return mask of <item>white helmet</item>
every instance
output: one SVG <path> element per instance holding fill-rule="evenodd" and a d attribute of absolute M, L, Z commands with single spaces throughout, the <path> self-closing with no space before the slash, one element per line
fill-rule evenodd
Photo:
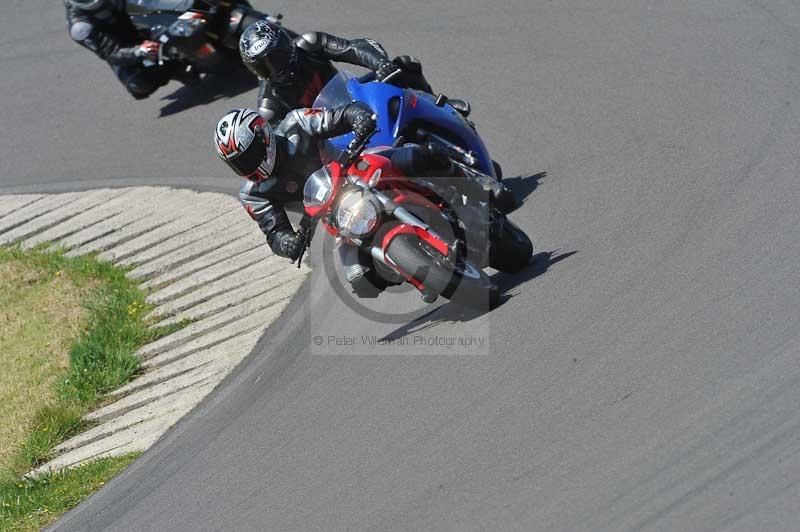
<path fill-rule="evenodd" d="M 271 174 L 274 168 L 276 157 L 276 145 L 274 131 L 255 110 L 244 108 L 230 111 L 219 120 L 215 129 L 214 141 L 218 156 L 239 175 L 255 181 L 267 179 Z"/>

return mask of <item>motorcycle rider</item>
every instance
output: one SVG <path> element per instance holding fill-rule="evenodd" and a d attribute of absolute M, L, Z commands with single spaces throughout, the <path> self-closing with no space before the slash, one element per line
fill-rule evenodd
<path fill-rule="evenodd" d="M 219 158 L 245 179 L 241 186 L 239 195 L 242 205 L 264 233 L 271 249 L 277 255 L 296 260 L 305 248 L 305 236 L 294 230 L 287 216 L 284 206 L 289 203 L 302 201 L 302 192 L 306 179 L 323 165 L 315 140 L 342 135 L 350 131 L 354 133 L 353 146 L 372 135 L 376 128 L 376 118 L 371 109 L 361 102 L 353 102 L 344 107 L 328 109 L 294 109 L 274 128 L 253 109 L 238 109 L 230 111 L 218 121 L 214 135 L 214 143 Z M 446 154 L 432 146 L 407 145 L 389 152 L 392 163 L 407 175 L 446 175 L 453 170 Z M 351 246 L 341 246 L 340 253 L 351 283 L 359 295 L 367 295 L 383 282 L 374 271 L 359 266 L 359 259 Z"/>
<path fill-rule="evenodd" d="M 321 90 L 338 73 L 331 61 L 343 62 L 364 67 L 376 72 L 378 80 L 393 74 L 391 81 L 396 85 L 432 93 L 431 87 L 423 75 L 420 62 L 412 56 L 400 56 L 392 60 L 382 46 L 374 40 L 365 38 L 349 40 L 322 32 L 311 32 L 299 35 L 269 21 L 261 20 L 247 27 L 240 38 L 240 55 L 245 66 L 261 80 L 258 101 L 258 112 L 267 120 L 274 123 L 281 120 L 289 111 L 299 108 L 310 107 Z M 469 104 L 461 100 L 449 99 L 449 103 L 466 117 L 470 111 Z"/>
<path fill-rule="evenodd" d="M 69 31 L 73 40 L 92 51 L 99 57 L 107 62 L 130 94 L 136 99 L 144 99 L 174 78 L 178 79 L 187 84 L 196 81 L 196 77 L 177 72 L 170 66 L 155 66 L 146 67 L 143 63 L 149 60 L 155 63 L 158 59 L 159 44 L 154 41 L 142 39 L 138 31 L 127 15 L 125 8 L 125 0 L 64 0 Z"/>

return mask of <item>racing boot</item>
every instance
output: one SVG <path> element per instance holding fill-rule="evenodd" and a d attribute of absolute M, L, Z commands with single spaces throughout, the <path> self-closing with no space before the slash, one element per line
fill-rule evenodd
<path fill-rule="evenodd" d="M 492 191 L 493 206 L 502 214 L 506 215 L 516 210 L 522 205 L 522 201 L 509 189 L 500 182 L 498 187 L 494 187 Z"/>
<path fill-rule="evenodd" d="M 532 256 L 533 248 L 532 243 L 523 230 L 518 227 L 505 216 L 493 210 L 490 215 L 489 238 L 489 266 L 501 272 L 511 273 L 518 272 L 528 265 Z"/>

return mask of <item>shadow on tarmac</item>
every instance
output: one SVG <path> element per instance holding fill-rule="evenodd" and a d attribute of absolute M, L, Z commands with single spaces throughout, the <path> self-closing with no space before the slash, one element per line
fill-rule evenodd
<path fill-rule="evenodd" d="M 448 302 L 398 328 L 385 336 L 382 341 L 396 340 L 413 333 L 417 333 L 435 326 L 450 323 L 471 321 L 491 311 L 487 309 L 472 309 L 454 303 Z M 492 278 L 504 292 L 500 299 L 499 307 L 516 295 L 508 293 L 510 290 L 544 274 L 555 264 L 575 255 L 578 251 L 572 251 L 558 254 L 558 250 L 547 252 L 542 252 L 533 256 L 527 268 L 514 274 L 501 273 L 495 274 Z"/>
<path fill-rule="evenodd" d="M 237 69 L 232 72 L 211 74 L 198 85 L 182 86 L 170 94 L 163 97 L 161 101 L 169 101 L 160 110 L 159 118 L 173 115 L 200 106 L 206 105 L 218 100 L 226 98 L 233 98 L 258 87 L 258 81 L 252 74 L 242 69 Z"/>
<path fill-rule="evenodd" d="M 541 181 L 547 177 L 547 171 L 543 171 L 526 177 L 519 176 L 517 177 L 503 178 L 502 182 L 506 187 L 510 189 L 519 200 L 521 204 L 537 189 Z"/>

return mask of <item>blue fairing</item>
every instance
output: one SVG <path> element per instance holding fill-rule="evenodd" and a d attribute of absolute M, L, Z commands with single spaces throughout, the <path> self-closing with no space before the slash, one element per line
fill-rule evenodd
<path fill-rule="evenodd" d="M 378 118 L 378 132 L 370 140 L 369 147 L 390 146 L 396 139 L 412 129 L 421 128 L 436 134 L 477 155 L 479 170 L 496 178 L 491 157 L 483 142 L 466 120 L 448 104 L 441 107 L 435 105 L 435 99 L 432 95 L 408 89 L 402 89 L 386 83 L 374 82 L 361 83 L 358 79 L 340 72 L 323 90 L 315 103 L 315 107 L 329 107 L 347 104 L 351 101 L 361 101 L 373 109 Z M 352 138 L 352 134 L 347 134 L 328 141 L 338 150 L 344 149 Z"/>

